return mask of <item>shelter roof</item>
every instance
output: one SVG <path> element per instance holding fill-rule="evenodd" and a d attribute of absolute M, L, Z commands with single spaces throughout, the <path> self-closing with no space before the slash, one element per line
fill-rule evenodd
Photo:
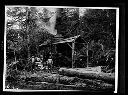
<path fill-rule="evenodd" d="M 53 42 L 52 43 L 52 44 L 56 44 L 63 43 L 71 42 L 80 37 L 80 35 L 78 35 L 73 37 L 72 37 L 64 39 L 65 38 L 59 38 L 61 39 L 56 38 L 58 39 Z M 47 45 L 48 45 L 48 42 L 47 41 L 45 42 L 38 46 Z"/>

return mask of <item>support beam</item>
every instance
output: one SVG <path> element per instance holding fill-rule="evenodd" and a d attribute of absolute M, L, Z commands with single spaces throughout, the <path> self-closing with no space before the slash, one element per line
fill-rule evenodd
<path fill-rule="evenodd" d="M 68 43 L 67 43 L 70 47 L 72 50 L 72 46 Z"/>

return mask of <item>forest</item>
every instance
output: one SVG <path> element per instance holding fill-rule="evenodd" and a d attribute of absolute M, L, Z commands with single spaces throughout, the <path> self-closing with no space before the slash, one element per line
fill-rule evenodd
<path fill-rule="evenodd" d="M 32 58 L 40 58 L 40 56 L 43 56 L 42 64 L 46 64 L 50 56 L 53 62 L 52 65 L 52 70 L 56 69 L 60 69 L 62 67 L 66 67 L 71 68 L 72 62 L 73 60 L 74 64 L 74 68 L 81 68 L 101 66 L 102 68 L 102 72 L 107 73 L 115 73 L 115 61 L 116 39 L 116 9 L 99 9 L 77 8 L 56 8 L 34 7 L 6 7 L 5 10 L 6 12 L 5 17 L 6 28 L 5 32 L 6 36 L 6 63 L 7 67 L 6 76 L 7 81 L 15 79 L 15 80 L 19 78 L 17 75 L 23 72 L 31 73 L 37 71 L 41 71 L 40 67 L 37 69 L 38 66 L 35 66 L 35 63 L 32 62 Z M 59 41 L 73 37 L 77 36 L 81 36 L 76 40 L 73 56 L 72 53 L 72 49 L 68 46 L 71 46 L 71 42 L 58 44 L 52 44 Z M 45 70 L 48 71 L 50 70 Z"/>

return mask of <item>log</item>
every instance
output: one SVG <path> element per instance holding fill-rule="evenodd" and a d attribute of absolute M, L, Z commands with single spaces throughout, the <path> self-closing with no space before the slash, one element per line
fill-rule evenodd
<path fill-rule="evenodd" d="M 76 77 L 84 79 L 93 79 L 102 80 L 106 82 L 114 84 L 115 80 L 114 74 L 104 73 L 103 72 L 99 73 L 92 71 L 87 70 L 80 68 L 82 69 L 76 69 L 68 68 L 70 69 L 64 68 L 60 68 L 59 70 L 59 74 L 69 76 Z"/>
<path fill-rule="evenodd" d="M 70 89 L 70 86 L 72 90 L 72 88 L 75 89 L 80 89 L 78 90 L 87 89 L 97 89 L 102 90 L 111 89 L 115 88 L 112 86 L 114 86 L 113 84 L 105 83 L 104 81 L 93 79 L 89 79 L 74 77 L 66 76 L 57 74 L 45 73 L 41 72 L 43 73 L 41 73 L 27 74 L 25 79 L 25 76 L 21 76 L 22 79 L 24 79 L 28 80 L 28 82 L 26 81 L 28 84 L 29 86 L 29 84 L 33 85 L 37 86 L 36 85 L 40 87 L 41 83 L 43 85 L 45 85 L 47 81 L 48 85 L 53 84 L 54 84 L 60 87 L 61 88 L 60 86 L 62 86 L 62 88 L 64 87 L 68 87 L 68 85 Z"/>
<path fill-rule="evenodd" d="M 64 75 L 52 74 L 46 75 L 48 74 L 42 74 L 42 76 L 35 76 L 35 75 L 30 78 L 32 82 L 38 82 L 43 83 L 41 82 L 46 82 L 50 84 L 50 83 L 54 83 L 55 85 L 59 84 L 63 84 L 63 86 L 68 86 L 69 84 L 69 87 L 73 87 L 72 86 L 78 89 L 87 89 L 88 87 L 88 85 L 90 85 L 98 89 L 112 89 L 113 87 L 113 85 L 111 84 L 105 83 L 102 81 L 96 80 L 92 79 L 94 80 L 88 79 L 83 79 L 75 77 L 63 76 Z M 91 90 L 91 87 L 90 88 Z"/>
<path fill-rule="evenodd" d="M 54 85 L 60 87 L 70 87 L 74 89 L 75 89 L 79 90 L 77 89 L 81 90 L 84 89 L 82 90 L 86 89 L 90 89 L 101 90 L 105 90 L 110 89 L 111 90 L 115 87 L 111 84 L 103 83 L 99 83 L 94 80 L 92 81 L 88 80 L 84 80 L 84 82 L 83 83 L 78 81 L 74 83 L 70 84 L 71 83 L 61 82 L 61 79 L 59 83 L 56 83 L 56 81 L 54 81 L 50 79 L 51 80 L 48 79 L 47 83 L 45 79 L 45 82 L 32 82 L 28 85 L 32 84 L 31 85 L 35 86 L 38 85 L 36 86 L 40 85 L 38 86 L 45 85 Z"/>
<path fill-rule="evenodd" d="M 29 78 L 34 82 L 43 82 L 56 83 L 68 84 L 76 82 L 78 80 L 74 77 L 70 77 L 57 74 L 51 74 L 47 75 L 43 74 L 40 76 L 33 76 Z"/>
<path fill-rule="evenodd" d="M 99 89 L 113 89 L 114 87 L 114 85 L 113 84 L 105 83 L 104 81 L 93 79 L 82 79 L 78 78 L 81 82 L 87 84 L 87 85 L 91 85 Z"/>

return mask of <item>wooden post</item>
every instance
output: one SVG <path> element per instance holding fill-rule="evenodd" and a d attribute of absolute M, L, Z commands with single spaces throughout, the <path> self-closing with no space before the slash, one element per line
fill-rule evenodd
<path fill-rule="evenodd" d="M 55 45 L 54 44 L 55 48 L 55 55 L 57 52 L 57 46 Z"/>
<path fill-rule="evenodd" d="M 75 43 L 75 39 L 72 43 L 72 68 L 74 68 L 74 53 Z"/>
<path fill-rule="evenodd" d="M 87 44 L 87 69 L 88 67 L 89 62 L 88 61 L 89 61 L 88 58 L 88 42 Z"/>

